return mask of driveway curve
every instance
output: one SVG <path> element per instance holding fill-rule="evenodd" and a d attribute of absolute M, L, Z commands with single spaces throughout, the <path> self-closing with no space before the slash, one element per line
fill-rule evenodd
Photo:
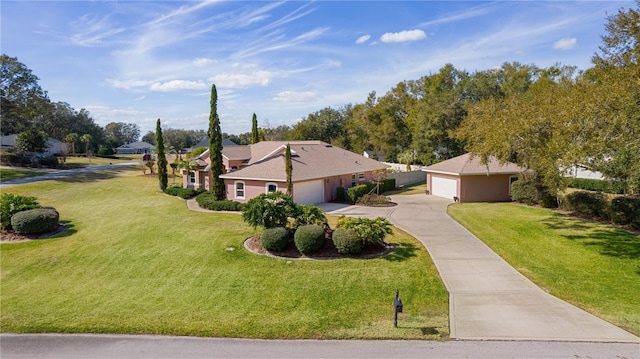
<path fill-rule="evenodd" d="M 391 199 L 399 205 L 393 207 L 377 208 L 357 206 L 338 207 L 327 204 L 322 207 L 333 215 L 372 217 L 382 216 L 420 241 L 430 254 L 450 295 L 450 336 L 455 339 L 474 340 L 511 340 L 609 342 L 640 343 L 640 338 L 557 298 L 544 291 L 518 272 L 476 237 L 446 214 L 446 208 L 452 201 L 432 196 L 418 195 L 394 195 Z"/>

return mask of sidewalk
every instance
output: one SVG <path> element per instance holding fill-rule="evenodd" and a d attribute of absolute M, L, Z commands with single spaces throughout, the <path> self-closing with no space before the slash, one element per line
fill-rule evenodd
<path fill-rule="evenodd" d="M 452 338 L 470 340 L 521 340 L 554 341 L 615 342 L 640 343 L 639 338 L 549 294 L 534 284 L 509 265 L 482 242 L 446 214 L 446 208 L 451 201 L 422 195 L 393 196 L 392 200 L 399 205 L 383 209 L 355 206 L 339 209 L 329 213 L 339 215 L 384 216 L 423 243 L 430 254 L 450 294 L 450 334 Z"/>

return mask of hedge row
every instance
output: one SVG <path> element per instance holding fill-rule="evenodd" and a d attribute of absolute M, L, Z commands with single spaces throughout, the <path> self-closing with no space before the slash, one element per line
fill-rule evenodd
<path fill-rule="evenodd" d="M 575 178 L 570 181 L 569 187 L 572 188 L 590 191 L 602 192 L 616 194 L 624 194 L 624 183 L 620 182 L 615 182 L 607 180 L 589 179 L 579 178 Z"/>
<path fill-rule="evenodd" d="M 616 197 L 611 200 L 604 194 L 596 192 L 577 191 L 569 194 L 565 197 L 563 208 L 607 220 L 611 220 L 614 224 L 627 225 L 634 229 L 640 229 L 640 197 L 624 196 Z"/>
<path fill-rule="evenodd" d="M 243 203 L 227 200 L 217 201 L 211 192 L 204 192 L 197 195 L 196 200 L 200 207 L 205 209 L 217 211 L 241 211 L 245 208 Z"/>
<path fill-rule="evenodd" d="M 368 183 L 354 186 L 348 189 L 341 187 L 337 188 L 337 200 L 341 202 L 347 202 L 355 203 L 363 196 L 371 192 L 372 193 L 375 191 L 376 183 Z M 395 179 L 386 179 L 380 182 L 380 187 L 379 192 L 382 193 L 388 191 L 394 190 L 396 186 L 396 182 Z"/>
<path fill-rule="evenodd" d="M 172 186 L 167 187 L 164 192 L 167 194 L 174 196 L 180 197 L 184 199 L 188 199 L 193 197 L 199 194 L 203 193 L 204 190 L 201 189 L 185 188 L 176 185 L 172 185 Z"/>

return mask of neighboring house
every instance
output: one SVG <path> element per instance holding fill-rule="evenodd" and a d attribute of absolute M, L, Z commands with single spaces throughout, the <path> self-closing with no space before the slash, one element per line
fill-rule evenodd
<path fill-rule="evenodd" d="M 385 157 L 384 152 L 380 151 L 365 150 L 363 153 L 363 156 L 367 158 L 374 159 L 375 159 L 381 162 L 385 162 Z"/>
<path fill-rule="evenodd" d="M 525 170 L 515 164 L 508 162 L 502 164 L 492 156 L 486 164 L 481 164 L 479 156 L 474 157 L 469 153 L 463 155 L 429 166 L 423 169 L 426 173 L 427 188 L 428 194 L 453 200 L 455 198 L 460 202 L 482 202 L 511 201 L 510 189 L 511 183 L 518 179 L 518 174 Z"/>
<path fill-rule="evenodd" d="M 155 146 L 143 141 L 140 141 L 131 143 L 120 146 L 116 150 L 116 154 L 141 154 L 150 153 L 156 149 Z"/>
<path fill-rule="evenodd" d="M 321 141 L 263 141 L 256 144 L 246 145 L 224 146 L 222 151 L 223 159 L 223 178 L 225 183 L 227 199 L 244 203 L 260 194 L 278 191 L 286 192 L 285 152 L 287 143 L 291 146 L 292 164 L 293 199 L 298 204 L 314 204 L 336 200 L 338 187 L 348 188 L 360 184 L 372 182 L 374 171 L 385 170 L 387 166 L 379 162 Z M 200 165 L 200 170 L 191 172 L 183 177 L 183 187 L 211 189 L 209 152 L 207 151 L 194 160 Z"/>
<path fill-rule="evenodd" d="M 193 151 L 195 148 L 202 147 L 209 148 L 209 141 L 208 137 L 204 137 L 204 138 L 194 145 L 189 149 L 189 152 Z M 236 143 L 226 138 L 222 138 L 222 145 L 225 146 L 233 146 L 237 145 Z"/>
<path fill-rule="evenodd" d="M 49 137 L 46 142 L 46 150 L 41 154 L 49 156 L 63 154 L 66 150 L 66 144 L 54 138 Z M 1 152 L 9 152 L 15 150 L 17 134 L 11 134 L 13 135 L 0 136 Z"/>

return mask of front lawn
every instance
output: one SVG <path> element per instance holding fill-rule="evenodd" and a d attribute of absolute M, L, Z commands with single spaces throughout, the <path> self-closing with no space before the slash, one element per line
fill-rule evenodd
<path fill-rule="evenodd" d="M 640 336 L 640 236 L 602 224 L 582 220 L 549 210 L 508 203 L 475 203 L 471 204 L 456 204 L 449 206 L 449 214 L 482 240 L 504 259 L 532 281 L 553 294 L 635 334 Z"/>
<path fill-rule="evenodd" d="M 70 229 L 56 238 L 19 243 L 0 244 L 1 265 L 0 318 L 2 332 L 36 332 L 141 333 L 223 337 L 344 339 L 351 338 L 442 339 L 448 337 L 448 295 L 430 258 L 419 242 L 400 230 L 389 240 L 400 245 L 400 250 L 378 259 L 290 260 L 255 255 L 243 249 L 243 241 L 257 232 L 245 224 L 238 214 L 189 212 L 184 201 L 158 192 L 156 179 L 140 176 L 139 171 L 122 171 L 114 179 L 90 173 L 97 178 L 86 182 L 66 181 L 49 181 L 11 188 L 9 192 L 37 197 L 41 205 L 56 207 Z M 396 288 L 400 289 L 405 313 L 400 315 L 399 328 L 393 328 L 393 300 Z"/>
<path fill-rule="evenodd" d="M 25 170 L 9 168 L 4 167 L 0 169 L 0 181 L 14 180 L 17 179 L 33 177 L 40 176 L 46 174 L 46 172 L 33 170 Z"/>

